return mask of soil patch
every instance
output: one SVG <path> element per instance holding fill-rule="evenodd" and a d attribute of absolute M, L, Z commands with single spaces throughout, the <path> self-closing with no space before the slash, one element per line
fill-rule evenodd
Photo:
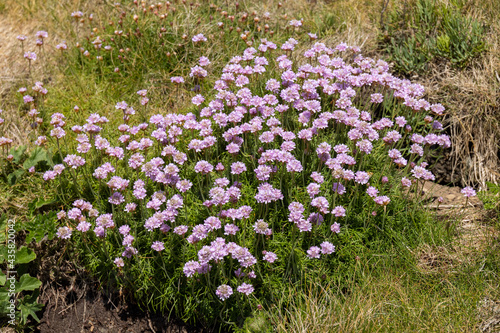
<path fill-rule="evenodd" d="M 43 282 L 38 302 L 44 304 L 44 308 L 39 315 L 40 321 L 36 328 L 36 332 L 45 333 L 91 332 L 102 333 L 136 333 L 143 332 L 154 333 L 159 332 L 174 333 L 199 333 L 208 332 L 202 328 L 189 326 L 178 320 L 168 318 L 164 315 L 151 313 L 143 311 L 119 291 L 102 288 L 100 284 L 83 270 L 68 260 L 59 245 L 49 242 L 37 247 L 35 251 L 39 253 L 38 278 Z"/>

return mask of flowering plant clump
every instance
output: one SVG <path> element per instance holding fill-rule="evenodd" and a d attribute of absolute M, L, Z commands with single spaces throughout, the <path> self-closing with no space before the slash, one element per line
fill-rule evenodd
<path fill-rule="evenodd" d="M 151 286 L 166 305 L 181 294 L 219 301 L 223 310 L 227 301 L 248 302 L 269 292 L 265 284 L 277 278 L 294 279 L 304 269 L 333 270 L 336 254 L 348 240 L 342 236 L 352 229 L 385 231 L 394 227 L 390 217 L 400 213 L 395 201 L 401 202 L 424 181 L 434 179 L 424 159 L 430 148 L 450 146 L 449 138 L 440 132 L 442 126 L 434 117 L 443 115 L 443 106 L 426 102 L 422 85 L 391 76 L 387 62 L 362 56 L 359 48 L 341 44 L 332 48 L 319 42 L 300 52 L 297 40 L 291 38 L 281 45 L 265 40 L 231 59 L 210 92 L 195 92 L 190 113 L 153 114 L 147 122 L 140 122 L 133 107 L 124 102 L 118 102 L 114 109 L 123 116 L 123 123 L 111 128 L 106 117 L 94 112 L 82 123 L 67 130 L 61 114 L 53 114 L 51 137 L 58 142 L 71 132 L 76 136 L 77 148 L 61 158 L 62 162 L 44 174 L 46 181 L 63 181 L 69 175 L 79 186 L 77 192 L 81 197 L 58 215 L 62 224 L 57 236 L 79 242 L 94 253 L 100 253 L 104 267 L 113 266 L 121 282 L 133 285 L 140 277 L 160 282 L 162 287 Z M 206 77 L 204 68 L 210 61 L 204 57 L 191 70 L 191 76 Z M 192 42 L 203 43 L 205 36 L 195 35 Z M 139 90 L 141 102 L 147 97 L 147 90 Z M 303 22 L 295 21 L 289 24 L 299 29 Z M 173 77 L 171 81 L 184 82 L 183 77 Z"/>

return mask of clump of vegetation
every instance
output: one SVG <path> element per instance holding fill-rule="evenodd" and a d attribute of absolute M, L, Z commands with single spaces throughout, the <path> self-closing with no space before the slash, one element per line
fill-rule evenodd
<path fill-rule="evenodd" d="M 464 5 L 458 3 L 446 4 L 431 0 L 418 0 L 414 1 L 404 1 L 401 6 L 394 9 L 388 16 L 383 27 L 382 46 L 394 63 L 394 67 L 399 73 L 410 75 L 423 72 L 428 68 L 428 63 L 438 63 L 442 61 L 446 61 L 456 68 L 462 69 L 470 65 L 471 61 L 487 51 L 485 36 L 487 29 L 483 22 L 464 14 Z"/>
<path fill-rule="evenodd" d="M 179 1 L 160 3 L 134 2 L 125 5 L 116 4 L 96 13 L 73 11 L 68 42 L 58 41 L 51 59 L 46 53 L 51 35 L 39 30 L 34 44 L 28 36 L 19 37 L 29 79 L 17 85 L 13 105 L 31 129 L 28 146 L 15 146 L 0 125 L 1 181 L 20 190 L 40 186 L 45 197 L 31 201 L 26 223 L 22 225 L 28 243 L 55 238 L 106 286 L 122 290 L 124 296 L 148 310 L 157 311 L 208 327 L 259 332 L 276 328 L 290 332 L 311 315 L 325 319 L 311 330 L 357 330 L 356 316 L 374 312 L 350 300 L 378 293 L 366 276 L 374 273 L 384 281 L 390 273 L 403 277 L 389 286 L 384 296 L 395 299 L 393 308 L 374 296 L 378 311 L 407 319 L 389 325 L 390 317 L 368 316 L 362 327 L 401 327 L 410 321 L 421 328 L 425 321 L 414 321 L 413 307 L 422 307 L 454 290 L 472 290 L 462 272 L 450 280 L 451 287 L 437 290 L 415 306 L 393 296 L 405 285 L 415 286 L 401 293 L 407 296 L 440 284 L 440 276 L 428 278 L 415 270 L 413 249 L 423 242 L 439 245 L 450 235 L 423 207 L 422 184 L 435 178 L 428 168 L 428 157 L 451 145 L 440 121 L 445 107 L 426 101 L 423 86 L 391 75 L 386 61 L 365 57 L 359 48 L 341 43 L 333 46 L 320 38 L 331 29 L 342 30 L 341 15 L 326 14 L 327 20 L 309 20 L 296 13 L 291 17 L 281 3 L 271 12 L 253 9 L 248 3 L 218 3 L 209 5 Z M 406 74 L 425 70 L 426 62 L 444 59 L 463 69 L 475 55 L 467 41 L 456 47 L 459 36 L 449 29 L 474 23 L 452 9 L 420 0 L 417 23 L 437 27 L 432 44 L 420 34 L 399 35 L 401 13 L 390 15 L 388 30 L 396 69 Z M 476 295 L 451 304 L 458 311 L 465 311 L 487 287 L 477 286 Z M 56 72 L 56 82 L 35 79 L 39 69 Z M 348 318 L 343 322 L 332 312 L 323 310 L 331 304 Z M 472 327 L 460 315 L 452 327 Z M 470 197 L 476 193 L 468 187 L 463 194 Z M 32 295 L 33 313 L 39 307 Z M 425 310 L 421 318 L 432 318 Z"/>

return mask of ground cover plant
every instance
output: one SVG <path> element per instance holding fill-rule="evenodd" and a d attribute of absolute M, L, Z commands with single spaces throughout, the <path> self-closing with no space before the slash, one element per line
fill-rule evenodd
<path fill-rule="evenodd" d="M 403 257 L 392 266 L 382 259 L 377 263 L 401 271 L 412 260 L 406 249 L 424 241 L 438 244 L 451 234 L 422 209 L 424 199 L 420 194 L 426 180 L 435 180 L 426 163 L 439 148 L 451 146 L 440 122 L 445 110 L 441 104 L 428 102 L 422 85 L 392 76 L 387 62 L 363 56 L 361 48 L 352 45 L 325 43 L 321 39 L 325 26 L 284 13 L 245 12 L 247 4 L 233 6 L 178 3 L 153 4 L 135 3 L 114 6 L 101 17 L 75 11 L 71 15 L 74 43 L 57 43 L 57 70 L 76 85 L 61 89 L 35 77 L 38 65 L 43 71 L 47 32 L 37 32 L 38 55 L 25 51 L 28 80 L 15 88 L 20 111 L 32 126 L 31 138 L 37 149 L 14 147 L 7 136 L 2 137 L 4 182 L 23 188 L 29 184 L 43 187 L 49 197 L 31 202 L 32 219 L 19 229 L 28 230 L 27 241 L 56 236 L 106 288 L 123 291 L 127 298 L 144 307 L 212 328 L 262 331 L 270 328 L 266 316 L 286 332 L 295 320 L 287 312 L 291 305 L 300 313 L 305 302 L 281 302 L 283 294 L 300 290 L 346 297 L 335 304 L 348 304 L 348 293 L 356 294 L 366 272 L 375 272 L 369 267 L 359 270 L 360 259 L 385 251 L 388 258 L 404 251 Z M 95 88 L 101 92 L 87 99 L 78 98 Z M 217 43 L 225 46 L 223 54 L 210 46 Z M 413 273 L 409 281 L 421 279 L 421 274 Z M 468 187 L 463 195 L 474 196 L 474 191 Z M 440 278 L 423 282 L 422 289 Z M 457 320 L 451 326 L 471 325 Z M 472 303 L 465 302 L 457 308 L 464 309 Z M 19 46 L 28 47 L 23 36 Z M 452 284 L 464 283 L 459 276 Z M 200 30 L 189 28 L 194 21 Z M 477 288 L 484 293 L 487 283 Z"/>

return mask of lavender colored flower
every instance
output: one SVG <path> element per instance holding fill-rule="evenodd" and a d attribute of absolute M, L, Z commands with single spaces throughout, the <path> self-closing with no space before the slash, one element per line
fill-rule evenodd
<path fill-rule="evenodd" d="M 321 249 L 320 248 L 316 246 L 311 246 L 307 251 L 307 257 L 311 259 L 316 258 L 320 258 L 321 253 Z"/>
<path fill-rule="evenodd" d="M 151 248 L 156 251 L 159 252 L 165 249 L 164 243 L 159 241 L 154 241 L 151 247 Z"/>
<path fill-rule="evenodd" d="M 132 212 L 136 210 L 137 206 L 137 204 L 133 203 L 129 203 L 125 205 L 125 207 L 124 211 L 127 212 Z"/>
<path fill-rule="evenodd" d="M 473 197 L 476 196 L 476 192 L 472 187 L 468 186 L 461 190 L 461 193 L 467 198 Z"/>
<path fill-rule="evenodd" d="M 275 253 L 268 251 L 263 251 L 263 260 L 264 260 L 270 263 L 274 263 L 278 258 L 278 257 Z"/>
<path fill-rule="evenodd" d="M 382 206 L 387 206 L 389 204 L 390 200 L 390 198 L 386 196 L 378 196 L 374 198 L 375 203 Z"/>
<path fill-rule="evenodd" d="M 125 264 L 123 258 L 119 257 L 117 257 L 116 259 L 115 257 L 114 263 L 117 267 L 122 268 L 120 267 L 124 267 Z"/>
<path fill-rule="evenodd" d="M 91 224 L 89 222 L 85 221 L 81 221 L 77 226 L 76 229 L 81 232 L 86 232 L 90 230 Z"/>
<path fill-rule="evenodd" d="M 237 175 L 238 175 L 246 171 L 247 169 L 244 163 L 240 162 L 236 162 L 231 165 L 231 173 Z"/>
<path fill-rule="evenodd" d="M 119 233 L 125 236 L 125 235 L 129 234 L 131 229 L 129 225 L 121 225 L 119 229 Z"/>
<path fill-rule="evenodd" d="M 405 177 L 404 176 L 401 180 L 401 183 L 403 187 L 410 187 L 412 183 L 411 184 L 411 180 L 410 180 Z"/>
<path fill-rule="evenodd" d="M 237 287 L 237 291 L 244 294 L 248 296 L 250 294 L 254 292 L 254 288 L 251 284 L 243 283 L 241 285 Z"/>
<path fill-rule="evenodd" d="M 208 162 L 203 160 L 198 162 L 197 162 L 194 169 L 197 173 L 207 174 L 213 171 L 213 166 Z"/>
<path fill-rule="evenodd" d="M 335 215 L 337 217 L 345 217 L 346 215 L 346 211 L 344 207 L 342 206 L 336 206 L 332 211 L 331 213 Z"/>
<path fill-rule="evenodd" d="M 64 239 L 68 239 L 71 237 L 72 231 L 70 228 L 66 227 L 60 227 L 57 232 L 56 234 L 59 238 Z"/>
<path fill-rule="evenodd" d="M 185 234 L 188 230 L 188 226 L 182 225 L 175 227 L 173 231 L 173 233 L 174 233 L 181 236 Z"/>
<path fill-rule="evenodd" d="M 227 285 L 222 285 L 218 287 L 216 291 L 216 295 L 223 301 L 229 298 L 233 293 L 233 291 L 231 287 Z"/>
<path fill-rule="evenodd" d="M 336 222 L 334 222 L 331 226 L 331 231 L 338 234 L 339 232 L 340 234 L 340 224 Z"/>
<path fill-rule="evenodd" d="M 236 225 L 232 224 L 226 224 L 224 227 L 224 235 L 235 235 L 240 229 Z"/>

